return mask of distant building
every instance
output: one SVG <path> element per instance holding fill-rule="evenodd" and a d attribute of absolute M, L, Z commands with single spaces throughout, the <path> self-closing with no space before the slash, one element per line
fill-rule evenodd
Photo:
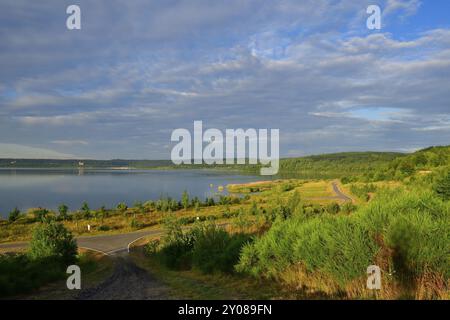
<path fill-rule="evenodd" d="M 80 167 L 84 167 L 84 162 L 80 161 L 78 163 L 79 168 Z"/>

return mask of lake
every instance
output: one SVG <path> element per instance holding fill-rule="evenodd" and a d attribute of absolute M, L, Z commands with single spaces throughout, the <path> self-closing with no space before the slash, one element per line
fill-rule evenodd
<path fill-rule="evenodd" d="M 41 169 L 0 169 L 0 216 L 6 217 L 13 208 L 17 207 L 22 211 L 32 208 L 41 207 L 56 210 L 61 203 L 68 205 L 70 210 L 78 210 L 85 200 L 93 210 L 105 205 L 108 209 L 114 207 L 120 202 L 124 202 L 130 206 L 139 201 L 155 200 L 161 197 L 169 197 L 180 199 L 183 191 L 187 190 L 191 196 L 197 196 L 203 199 L 208 196 L 212 196 L 220 185 L 224 186 L 234 183 L 244 183 L 254 181 L 271 179 L 269 177 L 242 175 L 238 173 L 213 170 L 105 170 Z M 214 187 L 210 187 L 211 183 Z"/>

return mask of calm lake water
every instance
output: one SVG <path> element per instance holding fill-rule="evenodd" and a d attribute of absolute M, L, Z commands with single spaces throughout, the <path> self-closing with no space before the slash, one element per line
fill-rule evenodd
<path fill-rule="evenodd" d="M 44 169 L 0 169 L 0 215 L 6 217 L 11 210 L 16 207 L 23 211 L 29 208 L 42 207 L 56 210 L 61 203 L 67 204 L 70 210 L 79 209 L 85 200 L 93 210 L 104 205 L 109 208 L 114 207 L 120 202 L 125 202 L 129 206 L 138 201 L 154 200 L 164 196 L 180 199 L 183 191 L 187 190 L 191 196 L 196 196 L 203 198 L 213 195 L 219 185 L 225 186 L 231 183 L 243 183 L 268 179 L 268 177 L 243 175 L 209 170 L 88 170 Z M 214 189 L 210 188 L 210 184 L 214 184 Z"/>

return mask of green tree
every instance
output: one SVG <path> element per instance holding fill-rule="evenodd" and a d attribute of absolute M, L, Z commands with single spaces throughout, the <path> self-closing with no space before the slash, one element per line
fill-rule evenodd
<path fill-rule="evenodd" d="M 403 174 L 408 175 L 408 176 L 413 174 L 415 170 L 414 164 L 409 161 L 411 160 L 408 159 L 406 159 L 402 161 L 398 167 L 398 170 Z"/>
<path fill-rule="evenodd" d="M 184 208 L 186 211 L 189 206 L 189 195 L 187 191 L 185 190 L 182 195 L 182 200 L 181 200 L 183 208 Z"/>
<path fill-rule="evenodd" d="M 108 211 L 107 211 L 105 206 L 102 206 L 97 213 L 97 215 L 101 220 L 102 225 L 104 221 L 104 220 L 108 215 Z"/>
<path fill-rule="evenodd" d="M 450 200 L 450 171 L 445 174 L 444 174 L 442 178 L 437 181 L 434 187 L 435 192 L 444 200 L 446 201 Z"/>
<path fill-rule="evenodd" d="M 135 208 L 137 212 L 142 214 L 145 213 L 145 207 L 143 203 L 139 201 L 138 201 L 134 203 L 134 208 Z"/>
<path fill-rule="evenodd" d="M 86 219 L 89 219 L 91 216 L 91 211 L 89 206 L 87 202 L 83 202 L 81 209 L 82 213 L 83 213 L 83 217 Z"/>
<path fill-rule="evenodd" d="M 58 208 L 60 218 L 63 220 L 67 220 L 68 216 L 68 206 L 64 204 L 61 204 Z"/>
<path fill-rule="evenodd" d="M 125 215 L 128 209 L 127 205 L 124 203 L 122 202 L 117 205 L 117 210 L 124 215 Z"/>
<path fill-rule="evenodd" d="M 43 208 L 39 208 L 35 210 L 34 210 L 33 214 L 34 214 L 36 220 L 42 222 L 44 222 L 46 219 L 49 213 L 49 210 Z"/>
<path fill-rule="evenodd" d="M 17 207 L 15 208 L 9 213 L 9 217 L 8 218 L 9 222 L 13 222 L 17 220 L 19 218 L 20 214 L 20 211 Z"/>
<path fill-rule="evenodd" d="M 40 225 L 35 229 L 29 248 L 28 254 L 31 259 L 56 258 L 60 259 L 66 263 L 71 263 L 76 260 L 77 250 L 77 244 L 71 233 L 65 228 L 63 224 L 52 221 L 51 222 L 47 222 Z"/>

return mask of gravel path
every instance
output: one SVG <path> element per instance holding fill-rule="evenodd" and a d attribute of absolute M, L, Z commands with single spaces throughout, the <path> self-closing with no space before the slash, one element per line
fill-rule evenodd
<path fill-rule="evenodd" d="M 101 284 L 94 288 L 87 289 L 81 291 L 77 298 L 79 300 L 162 300 L 169 299 L 169 289 L 145 270 L 134 264 L 128 256 L 125 254 L 115 256 L 115 268 L 113 274 Z"/>

